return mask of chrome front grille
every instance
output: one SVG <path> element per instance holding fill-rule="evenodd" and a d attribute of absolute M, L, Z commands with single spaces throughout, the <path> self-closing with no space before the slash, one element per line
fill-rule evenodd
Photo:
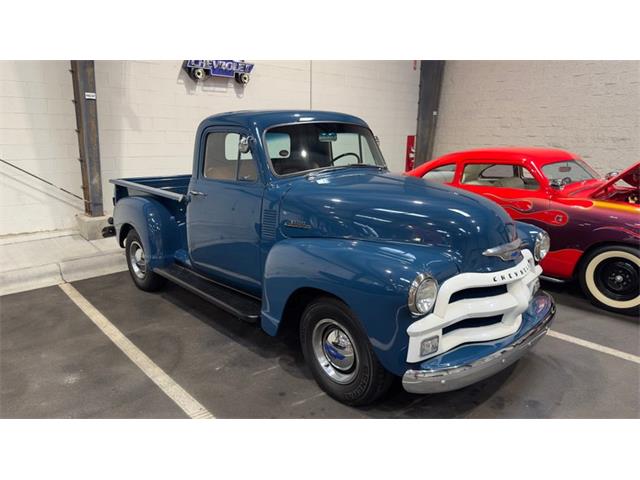
<path fill-rule="evenodd" d="M 521 325 L 523 313 L 528 307 L 542 269 L 534 263 L 533 256 L 529 250 L 522 250 L 522 259 L 517 266 L 500 271 L 483 273 L 463 273 L 446 280 L 441 286 L 432 312 L 408 326 L 409 344 L 407 359 L 409 363 L 418 362 L 441 354 L 463 344 L 485 342 L 501 338 L 515 333 Z M 437 351 L 425 356 L 420 354 L 420 343 L 435 336 L 439 337 L 439 347 Z"/>

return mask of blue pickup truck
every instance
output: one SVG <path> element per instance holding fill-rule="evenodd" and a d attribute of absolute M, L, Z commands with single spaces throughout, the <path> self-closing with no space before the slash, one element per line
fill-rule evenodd
<path fill-rule="evenodd" d="M 138 288 L 154 292 L 169 279 L 245 321 L 258 323 L 271 336 L 286 329 L 297 329 L 305 359 L 317 383 L 332 397 L 351 405 L 363 405 L 377 400 L 398 376 L 409 392 L 434 393 L 458 389 L 486 378 L 514 363 L 547 331 L 556 310 L 551 296 L 539 289 L 540 261 L 548 251 L 548 235 L 536 227 L 513 221 L 499 206 L 476 195 L 412 177 L 390 174 L 372 132 L 363 120 L 346 114 L 315 111 L 246 111 L 214 115 L 201 122 L 196 134 L 192 175 L 111 180 L 115 185 L 114 225 L 120 246 L 124 247 L 131 276 Z"/>

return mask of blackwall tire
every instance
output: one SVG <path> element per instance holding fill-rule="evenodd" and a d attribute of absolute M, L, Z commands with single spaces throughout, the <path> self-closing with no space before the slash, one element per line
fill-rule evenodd
<path fill-rule="evenodd" d="M 155 273 L 146 267 L 146 260 L 143 246 L 139 236 L 136 231 L 132 229 L 128 234 L 125 241 L 125 254 L 130 275 L 137 287 L 142 290 L 151 292 L 156 291 L 163 287 L 167 280 Z"/>
<path fill-rule="evenodd" d="M 640 286 L 638 281 L 640 274 L 640 251 L 636 248 L 620 245 L 610 245 L 598 248 L 591 252 L 581 263 L 579 274 L 579 279 L 582 289 L 594 304 L 608 310 L 627 315 L 640 315 Z"/>
<path fill-rule="evenodd" d="M 347 405 L 361 406 L 373 403 L 385 394 L 393 382 L 394 376 L 385 370 L 378 360 L 365 333 L 353 314 L 345 304 L 334 298 L 327 297 L 317 299 L 306 308 L 302 316 L 300 326 L 300 339 L 305 360 L 318 384 L 330 396 Z"/>

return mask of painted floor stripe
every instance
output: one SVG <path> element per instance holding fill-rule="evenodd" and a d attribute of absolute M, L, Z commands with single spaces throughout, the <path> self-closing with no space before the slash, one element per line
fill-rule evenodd
<path fill-rule="evenodd" d="M 640 365 L 640 356 L 638 356 L 624 352 L 575 337 L 552 330 L 549 330 L 547 335 L 558 339 L 579 345 L 590 349 L 626 360 Z"/>
<path fill-rule="evenodd" d="M 137 366 L 175 403 L 190 417 L 194 419 L 210 419 L 215 418 L 209 411 L 178 384 L 145 354 L 137 347 L 79 292 L 69 283 L 59 284 L 60 289 L 79 307 L 108 338 Z"/>

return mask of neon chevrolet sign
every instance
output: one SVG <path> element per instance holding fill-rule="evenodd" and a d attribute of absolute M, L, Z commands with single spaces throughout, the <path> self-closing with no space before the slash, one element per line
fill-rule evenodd
<path fill-rule="evenodd" d="M 196 81 L 204 79 L 207 76 L 217 77 L 234 78 L 238 83 L 245 84 L 249 82 L 251 73 L 254 67 L 254 64 L 242 61 L 224 60 L 186 60 L 183 65 L 183 69 L 188 73 L 190 77 Z"/>

